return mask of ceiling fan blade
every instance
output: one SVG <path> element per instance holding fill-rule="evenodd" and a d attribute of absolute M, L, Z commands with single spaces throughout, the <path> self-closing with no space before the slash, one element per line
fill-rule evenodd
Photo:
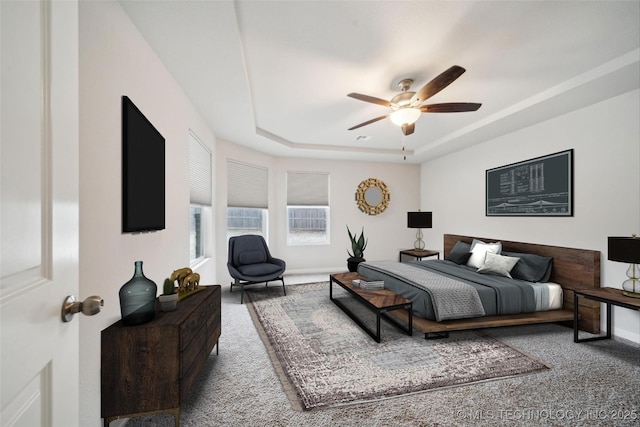
<path fill-rule="evenodd" d="M 420 111 L 424 113 L 441 113 L 462 112 L 475 111 L 479 109 L 482 104 L 478 103 L 440 103 L 438 104 L 430 104 L 420 107 Z"/>
<path fill-rule="evenodd" d="M 361 94 L 357 93 L 349 93 L 347 96 L 363 101 L 372 103 L 387 107 L 391 107 L 391 103 L 389 101 L 385 100 L 375 97 Z"/>
<path fill-rule="evenodd" d="M 413 124 L 403 124 L 402 127 L 402 131 L 405 136 L 408 135 L 413 134 L 415 129 L 415 123 L 411 123 Z"/>
<path fill-rule="evenodd" d="M 433 96 L 445 88 L 463 74 L 466 70 L 460 66 L 454 65 L 433 79 L 414 94 L 410 101 L 411 105 L 418 106 L 427 99 Z"/>
<path fill-rule="evenodd" d="M 347 130 L 352 130 L 365 126 L 383 119 L 389 116 L 387 115 L 383 115 L 367 121 L 350 128 Z"/>

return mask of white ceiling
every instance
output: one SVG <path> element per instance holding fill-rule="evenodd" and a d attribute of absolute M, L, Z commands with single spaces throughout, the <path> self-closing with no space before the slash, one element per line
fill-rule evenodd
<path fill-rule="evenodd" d="M 408 154 L 406 162 L 418 163 L 483 141 L 640 87 L 640 1 L 208 1 L 142 1 L 120 0 L 121 5 L 209 124 L 218 138 L 280 156 L 403 162 L 401 150 L 404 143 Z M 387 119 L 349 132 L 347 128 L 387 113 L 387 108 L 346 97 L 351 91 L 389 100 L 400 91 L 396 84 L 404 77 L 414 78 L 414 91 L 454 64 L 467 68 L 462 76 L 427 102 L 479 102 L 484 105 L 476 112 L 423 114 L 416 124 L 415 134 L 406 137 Z"/>

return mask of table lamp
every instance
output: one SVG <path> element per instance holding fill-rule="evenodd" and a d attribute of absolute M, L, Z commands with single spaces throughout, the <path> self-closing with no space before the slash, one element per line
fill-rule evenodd
<path fill-rule="evenodd" d="M 636 298 L 640 298 L 640 278 L 638 278 L 640 271 L 638 265 L 640 262 L 640 239 L 634 234 L 630 237 L 608 237 L 608 260 L 629 263 L 631 263 L 627 272 L 628 279 L 623 282 L 622 286 L 624 295 Z"/>
<path fill-rule="evenodd" d="M 418 230 L 416 233 L 416 239 L 414 243 L 414 249 L 421 251 L 425 250 L 425 245 L 422 239 L 423 235 L 421 229 L 424 228 L 432 228 L 432 212 L 425 212 L 420 211 L 416 212 L 407 212 L 407 228 L 417 228 Z"/>

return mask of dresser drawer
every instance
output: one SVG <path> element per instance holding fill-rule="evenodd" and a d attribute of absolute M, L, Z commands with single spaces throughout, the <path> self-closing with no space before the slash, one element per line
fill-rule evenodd
<path fill-rule="evenodd" d="M 218 287 L 213 293 L 211 297 L 210 308 L 210 313 L 207 322 L 207 347 L 210 352 L 212 350 L 218 341 L 221 334 L 221 321 L 220 288 Z"/>
<path fill-rule="evenodd" d="M 206 341 L 203 336 L 201 343 L 203 345 L 194 346 L 188 350 L 193 350 L 192 361 L 189 366 L 183 365 L 183 367 L 186 367 L 185 372 L 180 382 L 180 403 L 184 402 L 197 378 L 202 368 L 205 364 L 210 353 L 207 351 L 205 343 Z M 200 340 L 197 337 L 196 340 Z"/>
<path fill-rule="evenodd" d="M 187 373 L 191 368 L 195 360 L 199 357 L 202 352 L 206 352 L 207 338 L 207 331 L 206 326 L 203 325 L 194 338 L 185 349 L 180 352 L 180 378 L 184 378 Z"/>
<path fill-rule="evenodd" d="M 208 325 L 211 324 L 215 310 L 216 310 L 215 303 L 215 299 L 214 297 L 215 289 L 214 292 L 207 297 L 203 302 L 203 307 L 202 307 L 204 314 L 204 325 Z"/>
<path fill-rule="evenodd" d="M 180 349 L 184 350 L 189 344 L 194 337 L 196 337 L 202 327 L 206 325 L 207 317 L 207 305 L 202 302 L 197 307 L 180 326 Z M 189 297 L 192 298 L 197 298 L 198 294 Z M 206 298 L 205 301 L 209 299 L 210 298 Z"/>

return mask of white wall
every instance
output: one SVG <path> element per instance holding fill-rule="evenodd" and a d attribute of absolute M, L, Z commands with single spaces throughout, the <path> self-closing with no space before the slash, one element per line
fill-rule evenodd
<path fill-rule="evenodd" d="M 226 163 L 229 158 L 269 168 L 269 245 L 272 255 L 284 259 L 287 263 L 286 274 L 313 272 L 333 272 L 346 271 L 347 250 L 351 248 L 346 226 L 359 233 L 363 227 L 368 243 L 365 253 L 366 260 L 397 259 L 399 250 L 413 247 L 415 230 L 406 229 L 406 211 L 419 209 L 419 185 L 420 169 L 418 165 L 343 161 L 312 159 L 272 157 L 226 141 L 217 140 L 216 187 L 216 227 L 218 231 L 217 248 L 218 257 L 217 268 L 219 283 L 228 286 L 231 280 L 226 267 L 227 242 L 223 237 L 226 231 L 227 169 Z M 303 171 L 328 172 L 330 176 L 330 245 L 294 246 L 288 245 L 286 239 L 286 171 Z M 377 178 L 385 182 L 391 194 L 389 207 L 381 214 L 374 216 L 367 215 L 359 210 L 355 201 L 355 193 L 359 182 L 369 178 Z"/>
<path fill-rule="evenodd" d="M 104 311 L 98 316 L 80 319 L 81 349 L 80 355 L 81 399 L 80 426 L 100 426 L 100 331 L 120 318 L 118 290 L 133 274 L 134 261 L 142 259 L 145 274 L 161 287 L 163 279 L 175 269 L 189 265 L 189 156 L 188 133 L 191 128 L 203 142 L 214 148 L 215 140 L 213 134 L 194 109 L 177 84 L 116 2 L 80 2 L 80 292 L 80 296 L 99 295 L 105 299 Z M 122 234 L 121 228 L 121 95 L 128 95 L 166 139 L 166 229 L 152 233 Z M 211 261 L 198 268 L 204 284 L 215 282 L 215 263 Z M 216 257 L 213 248 L 209 255 Z"/>
<path fill-rule="evenodd" d="M 640 92 L 636 90 L 450 155 L 424 163 L 421 172 L 421 201 L 423 210 L 434 210 L 434 227 L 431 232 L 441 245 L 443 233 L 466 234 L 529 242 L 581 248 L 601 251 L 602 286 L 621 288 L 627 265 L 607 261 L 607 236 L 629 236 L 633 233 L 640 233 Z M 557 218 L 486 217 L 484 201 L 484 170 L 572 148 L 574 149 L 575 205 L 573 218 Z M 640 342 L 640 313 L 615 307 L 613 333 L 618 336 Z"/>

